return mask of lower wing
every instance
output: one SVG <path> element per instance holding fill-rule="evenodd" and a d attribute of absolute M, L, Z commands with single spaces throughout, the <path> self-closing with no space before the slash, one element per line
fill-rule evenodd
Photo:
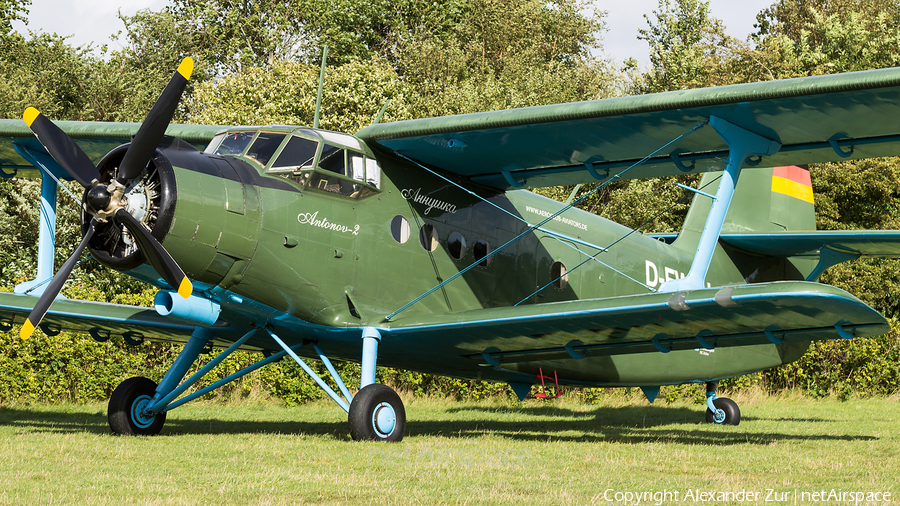
<path fill-rule="evenodd" d="M 549 360 L 570 357 L 640 353 L 791 342 L 805 342 L 828 339 L 877 336 L 889 331 L 889 324 L 879 313 L 843 290 L 831 286 L 807 282 L 792 281 L 715 288 L 677 293 L 655 293 L 602 299 L 467 311 L 454 314 L 454 322 L 435 316 L 399 319 L 381 333 L 401 339 L 413 340 L 422 345 L 432 341 L 437 347 L 452 339 L 456 348 L 472 358 L 484 362 Z"/>

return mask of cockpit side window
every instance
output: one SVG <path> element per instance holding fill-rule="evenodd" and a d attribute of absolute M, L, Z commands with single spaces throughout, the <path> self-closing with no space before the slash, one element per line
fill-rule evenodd
<path fill-rule="evenodd" d="M 275 171 L 298 170 L 304 167 L 311 167 L 315 158 L 318 142 L 305 138 L 292 136 L 273 164 L 270 170 Z"/>
<path fill-rule="evenodd" d="M 247 153 L 248 158 L 257 150 L 257 145 L 263 142 L 263 137 L 284 136 L 290 135 L 279 152 L 275 147 L 276 155 L 266 173 L 288 179 L 306 188 L 358 198 L 371 194 L 380 187 L 380 167 L 376 160 L 370 158 L 349 144 L 354 143 L 359 147 L 359 141 L 348 135 L 322 131 L 298 130 L 291 134 L 260 133 L 258 140 L 254 141 Z"/>
<path fill-rule="evenodd" d="M 263 166 L 266 166 L 281 144 L 286 135 L 283 133 L 260 132 L 248 151 L 247 150 L 246 156 L 258 162 Z"/>
<path fill-rule="evenodd" d="M 253 138 L 256 132 L 227 132 L 216 147 L 213 154 L 222 155 L 238 156 L 242 154 Z M 207 151 L 207 153 L 216 141 L 214 138 Z"/>
<path fill-rule="evenodd" d="M 327 171 L 342 175 L 347 175 L 346 171 L 345 150 L 326 143 L 323 147 L 321 157 L 319 163 L 319 167 Z"/>

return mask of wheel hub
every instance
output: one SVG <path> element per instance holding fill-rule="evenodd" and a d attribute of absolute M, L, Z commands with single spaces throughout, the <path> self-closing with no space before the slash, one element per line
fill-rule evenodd
<path fill-rule="evenodd" d="M 394 409 L 389 403 L 383 402 L 378 404 L 374 410 L 372 419 L 374 428 L 378 435 L 385 438 L 390 436 L 396 426 L 396 414 Z"/>
<path fill-rule="evenodd" d="M 147 413 L 146 408 L 152 403 L 152 398 L 147 395 L 143 395 L 136 398 L 132 405 L 131 412 L 131 418 L 135 425 L 143 429 L 150 427 L 154 421 L 155 415 Z"/>

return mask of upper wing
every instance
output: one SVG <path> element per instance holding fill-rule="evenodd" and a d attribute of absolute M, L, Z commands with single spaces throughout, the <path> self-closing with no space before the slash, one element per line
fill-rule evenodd
<path fill-rule="evenodd" d="M 864 337 L 881 335 L 891 329 L 885 319 L 877 312 L 848 293 L 831 286 L 814 283 L 796 281 L 757 284 L 674 293 L 657 293 L 601 299 L 469 311 L 457 314 L 455 321 L 432 322 L 428 316 L 416 321 L 399 319 L 381 333 L 404 339 L 409 343 L 441 343 L 449 334 L 460 352 L 482 362 L 547 360 L 564 358 L 574 353 L 605 355 L 695 349 L 699 347 L 739 346 L 786 342 L 804 342 L 841 337 Z"/>
<path fill-rule="evenodd" d="M 80 146 L 96 165 L 104 155 L 119 145 L 129 142 L 140 127 L 140 123 L 86 122 L 77 121 L 60 121 L 54 122 Z M 38 141 L 34 134 L 22 120 L 0 119 L 0 170 L 4 177 L 23 176 L 37 176 L 37 169 L 20 155 L 18 150 L 25 149 L 46 155 L 46 150 Z M 177 137 L 191 143 L 200 148 L 204 147 L 214 135 L 225 127 L 213 125 L 191 125 L 171 124 L 165 134 Z"/>
<path fill-rule="evenodd" d="M 780 166 L 900 154 L 900 67 L 835 75 L 810 77 L 581 102 L 378 124 L 361 129 L 356 135 L 372 146 L 376 145 L 495 188 L 536 187 L 595 182 L 624 170 L 713 115 L 781 144 L 781 151 L 765 160 L 765 166 Z M 643 178 L 722 169 L 714 160 L 728 157 L 728 147 L 712 128 L 703 128 L 674 143 L 622 178 Z"/>

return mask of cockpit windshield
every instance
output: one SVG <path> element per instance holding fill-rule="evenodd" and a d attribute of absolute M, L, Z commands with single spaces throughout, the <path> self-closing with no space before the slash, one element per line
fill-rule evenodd
<path fill-rule="evenodd" d="M 215 136 L 203 152 L 219 155 L 223 155 L 238 156 L 242 154 L 257 132 L 253 131 L 251 132 L 229 132 Z"/>
<path fill-rule="evenodd" d="M 270 170 L 274 171 L 293 170 L 299 170 L 304 167 L 312 167 L 318 146 L 318 142 L 301 137 L 292 136 L 273 164 Z"/>
<path fill-rule="evenodd" d="M 266 166 L 282 142 L 286 135 L 283 133 L 260 132 L 256 139 L 247 152 L 245 156 L 256 161 L 264 167 Z"/>
<path fill-rule="evenodd" d="M 240 157 L 253 161 L 266 168 L 266 173 L 283 177 L 298 183 L 305 188 L 358 198 L 378 191 L 381 179 L 380 166 L 375 159 L 365 154 L 366 149 L 359 140 L 351 135 L 334 132 L 309 129 L 291 129 L 275 126 L 252 131 L 225 132 L 214 137 L 205 150 L 209 154 Z"/>

